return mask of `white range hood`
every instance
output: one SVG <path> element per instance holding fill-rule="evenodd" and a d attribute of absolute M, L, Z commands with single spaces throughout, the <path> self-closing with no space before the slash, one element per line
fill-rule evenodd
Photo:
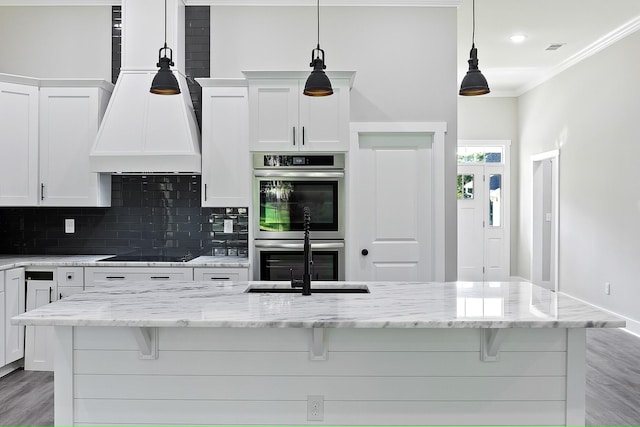
<path fill-rule="evenodd" d="M 156 0 L 122 0 L 122 67 L 90 155 L 90 167 L 92 171 L 104 173 L 180 173 L 199 174 L 201 170 L 200 132 L 198 128 L 184 73 L 184 4 L 182 0 L 167 0 L 167 44 L 173 51 L 173 59 L 176 64 L 172 69 L 177 78 L 182 93 L 178 95 L 156 95 L 149 92 L 153 78 L 157 71 L 158 52 L 164 43 L 164 2 Z"/>

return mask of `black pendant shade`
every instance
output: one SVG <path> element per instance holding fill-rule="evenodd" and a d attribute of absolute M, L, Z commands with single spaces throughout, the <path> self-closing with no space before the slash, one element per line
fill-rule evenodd
<path fill-rule="evenodd" d="M 333 90 L 329 79 L 324 70 L 326 67 L 324 60 L 324 50 L 321 49 L 319 41 L 320 37 L 320 25 L 319 0 L 317 0 L 317 47 L 312 50 L 310 66 L 314 68 L 307 80 L 304 89 L 303 94 L 309 96 L 328 96 L 333 94 Z"/>
<path fill-rule="evenodd" d="M 468 61 L 469 69 L 462 81 L 459 93 L 459 95 L 466 96 L 473 96 L 486 94 L 490 92 L 486 78 L 482 74 L 478 67 L 477 50 L 473 44 L 470 53 L 470 58 Z"/>
<path fill-rule="evenodd" d="M 172 50 L 167 45 L 167 1 L 165 0 L 164 7 L 164 46 L 159 49 L 158 58 L 158 62 L 156 65 L 159 69 L 152 82 L 150 92 L 154 94 L 167 95 L 173 95 L 181 93 L 178 82 L 170 67 L 175 65 L 172 58 Z M 167 50 L 169 53 L 169 57 L 167 57 Z"/>
<path fill-rule="evenodd" d="M 166 95 L 181 94 L 177 79 L 169 67 L 174 65 L 172 58 L 172 50 L 165 45 L 159 52 L 159 59 L 157 65 L 160 68 L 152 81 L 150 92 L 156 94 Z M 167 49 L 170 53 L 170 57 L 166 57 L 166 53 Z M 165 51 L 165 55 L 161 57 L 163 51 Z"/>
<path fill-rule="evenodd" d="M 475 46 L 475 0 L 473 0 L 472 7 L 472 47 L 470 51 L 470 58 L 468 61 L 469 69 L 462 81 L 459 93 L 459 95 L 466 96 L 475 96 L 490 93 L 490 90 L 486 79 L 478 68 L 477 50 Z"/>
<path fill-rule="evenodd" d="M 325 96 L 332 95 L 333 91 L 330 80 L 324 71 L 326 67 L 324 63 L 324 52 L 319 46 L 312 51 L 312 62 L 309 64 L 314 68 L 307 80 L 305 86 L 303 93 L 304 95 L 313 96 Z M 313 56 L 317 51 L 317 56 Z"/>

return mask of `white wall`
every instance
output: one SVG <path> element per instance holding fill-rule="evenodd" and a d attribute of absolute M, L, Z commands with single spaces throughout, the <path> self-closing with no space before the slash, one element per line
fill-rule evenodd
<path fill-rule="evenodd" d="M 372 121 L 388 122 L 407 121 L 445 121 L 448 125 L 446 144 L 447 202 L 446 247 L 446 277 L 451 280 L 456 277 L 456 258 L 455 149 L 457 138 L 457 115 L 456 30 L 457 8 L 409 7 L 320 7 L 320 46 L 325 50 L 327 70 L 352 70 L 357 72 L 351 95 L 351 121 L 361 122 Z M 211 60 L 212 78 L 243 77 L 241 70 L 310 70 L 311 51 L 316 45 L 316 18 L 315 7 L 212 7 L 212 53 Z"/>
<path fill-rule="evenodd" d="M 71 7 L 58 6 L 44 7 L 18 7 L 2 6 L 0 13 L 0 73 L 15 74 L 43 78 L 96 78 L 111 81 L 111 6 Z"/>
<path fill-rule="evenodd" d="M 556 149 L 560 149 L 559 239 L 559 287 L 561 291 L 640 322 L 640 287 L 637 282 L 640 274 L 640 188 L 637 170 L 640 157 L 640 97 L 634 83 L 640 73 L 640 61 L 634 53 L 640 44 L 640 33 L 635 33 L 520 97 L 519 102 L 520 158 L 520 213 L 518 259 L 519 273 L 527 278 L 530 274 L 531 220 L 531 155 Z M 604 282 L 611 282 L 611 296 L 604 294 Z M 630 326 L 640 332 L 638 322 Z"/>
<path fill-rule="evenodd" d="M 518 247 L 518 235 L 517 230 L 518 220 L 518 182 L 519 178 L 518 157 L 518 99 L 513 97 L 493 97 L 487 96 L 465 97 L 459 96 L 458 101 L 458 139 L 463 140 L 511 140 L 510 179 L 510 189 L 511 205 L 510 213 L 511 235 L 511 276 L 519 276 L 517 259 L 516 254 Z"/>

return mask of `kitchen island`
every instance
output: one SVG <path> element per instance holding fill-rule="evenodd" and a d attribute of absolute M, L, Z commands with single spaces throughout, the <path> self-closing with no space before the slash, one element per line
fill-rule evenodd
<path fill-rule="evenodd" d="M 314 293 L 310 296 L 279 292 L 290 286 L 284 282 L 213 282 L 119 283 L 78 294 L 16 317 L 13 321 L 29 325 L 54 325 L 56 333 L 55 376 L 55 425 L 155 424 L 260 425 L 308 424 L 325 425 L 584 425 L 585 385 L 585 328 L 625 327 L 625 321 L 574 299 L 525 282 L 451 283 L 313 282 L 313 288 L 367 288 L 369 293 Z M 249 293 L 248 288 L 275 288 L 271 293 Z"/>

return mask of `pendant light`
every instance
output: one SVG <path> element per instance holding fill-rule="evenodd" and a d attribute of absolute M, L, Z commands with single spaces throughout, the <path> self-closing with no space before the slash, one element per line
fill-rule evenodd
<path fill-rule="evenodd" d="M 475 0 L 473 0 L 473 9 L 472 14 L 473 18 L 472 39 L 472 47 L 470 53 L 470 58 L 468 61 L 469 69 L 462 81 L 459 93 L 459 95 L 468 96 L 474 96 L 486 94 L 490 92 L 486 79 L 478 68 L 477 50 L 475 46 Z"/>
<path fill-rule="evenodd" d="M 334 94 L 331 83 L 324 71 L 326 67 L 324 63 L 324 51 L 320 47 L 319 41 L 320 35 L 319 4 L 319 0 L 317 0 L 317 30 L 318 36 L 317 47 L 311 51 L 312 53 L 310 66 L 314 68 L 307 80 L 305 86 L 303 93 L 308 96 L 326 96 Z"/>
<path fill-rule="evenodd" d="M 155 94 L 168 95 L 180 94 L 181 92 L 176 78 L 169 66 L 174 66 L 174 63 L 172 59 L 172 49 L 169 48 L 166 41 L 167 37 L 167 0 L 165 0 L 164 19 L 164 37 L 165 41 L 163 47 L 159 49 L 158 62 L 156 66 L 160 68 L 159 69 L 152 82 L 150 92 Z M 167 57 L 167 50 L 169 53 L 169 57 Z M 164 51 L 164 57 L 162 55 Z"/>

